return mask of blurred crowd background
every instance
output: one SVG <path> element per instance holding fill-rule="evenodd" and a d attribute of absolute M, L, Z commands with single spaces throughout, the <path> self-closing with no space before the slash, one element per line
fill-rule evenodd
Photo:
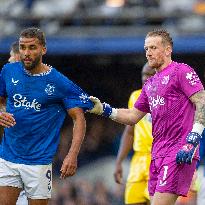
<path fill-rule="evenodd" d="M 44 58 L 44 62 L 56 68 L 75 82 L 91 95 L 98 97 L 116 107 L 127 107 L 128 98 L 132 91 L 141 87 L 141 69 L 146 61 L 143 48 L 144 38 L 147 32 L 155 28 L 165 28 L 173 35 L 174 45 L 173 60 L 186 63 L 195 69 L 204 83 L 205 75 L 204 66 L 205 58 L 205 0 L 0 0 L 0 62 L 1 66 L 7 62 L 11 43 L 17 39 L 20 31 L 26 27 L 35 26 L 46 32 L 48 52 Z M 59 179 L 59 171 L 63 160 L 69 148 L 72 137 L 72 123 L 71 119 L 66 119 L 61 134 L 61 141 L 58 152 L 55 158 L 53 169 L 54 183 L 53 198 L 49 204 L 54 205 L 123 205 L 123 199 L 124 185 L 119 186 L 114 183 L 113 175 L 115 159 L 118 150 L 120 139 L 124 126 L 105 118 L 100 118 L 86 114 L 87 120 L 87 131 L 78 160 L 79 168 L 75 176 L 63 181 Z M 124 164 L 125 172 L 125 181 L 129 163 L 129 157 Z"/>
<path fill-rule="evenodd" d="M 89 30 L 76 34 L 74 27 L 103 26 L 138 26 L 137 34 L 142 33 L 147 29 L 140 26 L 154 26 L 156 25 L 168 27 L 176 32 L 204 32 L 204 24 L 205 4 L 204 0 L 171 0 L 99 0 L 49 0 L 1 0 L 0 6 L 1 24 L 1 34 L 12 34 L 26 25 L 34 25 L 43 27 L 48 34 L 73 34 L 74 36 L 79 35 L 89 35 Z M 128 29 L 122 33 L 118 33 L 118 35 L 130 34 Z"/>

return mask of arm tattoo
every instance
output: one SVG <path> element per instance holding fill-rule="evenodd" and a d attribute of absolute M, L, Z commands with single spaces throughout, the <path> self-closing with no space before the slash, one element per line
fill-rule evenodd
<path fill-rule="evenodd" d="M 194 119 L 194 123 L 198 122 L 199 123 L 205 126 L 205 91 L 203 90 L 201 91 L 200 91 L 191 96 L 190 99 L 195 105 L 196 106 L 196 110 Z"/>

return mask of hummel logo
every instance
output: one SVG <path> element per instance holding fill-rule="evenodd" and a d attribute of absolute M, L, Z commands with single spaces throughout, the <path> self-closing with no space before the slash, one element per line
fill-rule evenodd
<path fill-rule="evenodd" d="M 159 186 L 165 186 L 167 183 L 167 181 L 164 181 L 160 180 Z"/>
<path fill-rule="evenodd" d="M 188 82 L 192 85 L 194 85 L 199 82 L 199 78 L 195 72 L 189 72 L 191 73 L 186 73 L 186 79 L 190 81 Z"/>
<path fill-rule="evenodd" d="M 16 84 L 20 81 L 18 80 L 14 80 L 12 77 L 12 82 L 14 85 L 18 85 Z"/>

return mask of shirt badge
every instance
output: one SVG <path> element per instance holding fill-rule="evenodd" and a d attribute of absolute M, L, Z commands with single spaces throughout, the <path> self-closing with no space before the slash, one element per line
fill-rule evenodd
<path fill-rule="evenodd" d="M 46 89 L 45 87 L 45 91 L 48 95 L 52 95 L 53 94 L 55 90 L 55 86 L 51 85 L 52 84 L 47 84 Z"/>
<path fill-rule="evenodd" d="M 164 76 L 161 82 L 162 84 L 167 85 L 169 81 L 169 75 L 165 76 Z"/>

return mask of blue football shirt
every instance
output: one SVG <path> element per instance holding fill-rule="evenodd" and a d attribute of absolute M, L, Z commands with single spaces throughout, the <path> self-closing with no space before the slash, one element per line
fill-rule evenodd
<path fill-rule="evenodd" d="M 66 115 L 66 109 L 77 107 L 81 108 L 84 110 L 91 109 L 93 105 L 84 91 L 62 74 L 55 69 L 51 67 L 48 72 L 36 75 L 30 75 L 24 68 L 22 63 L 18 62 L 16 63 L 8 63 L 3 67 L 0 78 L 0 96 L 5 96 L 7 100 L 6 108 L 7 112 L 12 113 L 16 121 L 16 125 L 10 128 L 5 128 L 4 136 L 3 136 L 0 154 L 0 157 L 8 161 L 19 163 L 32 165 L 33 164 L 50 164 L 56 152 L 60 137 L 60 130 Z"/>

